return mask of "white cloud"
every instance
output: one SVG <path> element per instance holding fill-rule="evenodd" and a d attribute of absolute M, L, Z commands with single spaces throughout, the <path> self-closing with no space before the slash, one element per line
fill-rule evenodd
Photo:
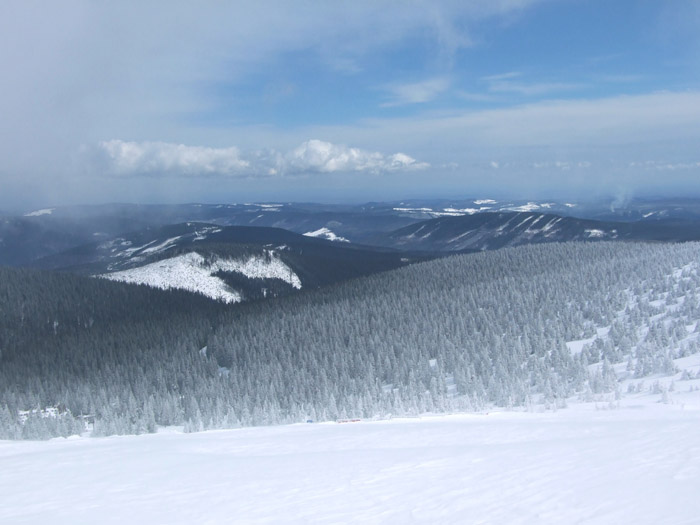
<path fill-rule="evenodd" d="M 328 173 L 335 172 L 368 172 L 375 173 L 406 170 L 424 169 L 428 167 L 427 163 L 418 162 L 408 155 L 401 153 L 386 155 L 378 153 L 317 140 L 308 140 L 287 155 L 288 171 L 299 173 L 310 172 Z"/>
<path fill-rule="evenodd" d="M 448 89 L 450 85 L 448 78 L 434 78 L 420 82 L 414 83 L 385 86 L 385 88 L 390 94 L 390 100 L 383 104 L 384 107 L 388 107 L 429 102 Z"/>
<path fill-rule="evenodd" d="M 199 175 L 215 174 L 236 175 L 244 173 L 250 166 L 249 162 L 241 159 L 239 151 L 236 147 L 222 148 L 212 148 L 160 142 L 127 142 L 120 140 L 112 140 L 99 143 L 100 149 L 104 154 L 111 171 L 116 174 L 132 174 L 136 173 L 155 174 Z"/>
<path fill-rule="evenodd" d="M 158 142 L 129 142 L 115 139 L 98 143 L 97 155 L 109 174 L 125 176 L 145 175 L 156 176 L 208 176 L 249 177 L 279 175 L 298 175 L 318 173 L 345 173 L 356 172 L 379 173 L 426 169 L 429 165 L 403 153 L 385 154 L 313 139 L 305 142 L 287 153 L 271 150 L 242 153 L 237 147 L 215 148 Z"/>

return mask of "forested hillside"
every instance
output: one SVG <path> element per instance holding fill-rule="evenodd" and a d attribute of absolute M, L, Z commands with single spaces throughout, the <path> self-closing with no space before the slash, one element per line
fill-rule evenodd
<path fill-rule="evenodd" d="M 226 226 L 190 222 L 157 228 L 148 228 L 100 242 L 95 242 L 35 261 L 34 267 L 88 275 L 99 275 L 109 279 L 139 284 L 145 284 L 164 289 L 182 289 L 202 293 L 212 298 L 229 302 L 237 302 L 289 294 L 301 288 L 314 288 L 349 279 L 398 268 L 410 263 L 432 259 L 438 255 L 402 252 L 388 249 L 364 247 L 344 242 L 334 242 L 302 235 L 277 228 Z"/>
<path fill-rule="evenodd" d="M 43 437 L 69 431 L 63 427 L 79 416 L 90 416 L 96 435 L 152 431 L 158 425 L 184 424 L 187 430 L 302 421 L 481 409 L 488 406 L 565 406 L 567 397 L 618 392 L 620 379 L 677 373 L 673 359 L 698 353 L 697 332 L 700 309 L 698 264 L 700 245 L 601 244 L 573 243 L 532 246 L 450 257 L 283 298 L 232 306 L 190 299 L 189 295 L 76 277 L 5 269 L 0 272 L 1 323 L 0 412 L 3 437 Z M 41 409 L 54 406 L 59 417 L 41 417 Z M 19 411 L 38 409 L 32 417 Z"/>

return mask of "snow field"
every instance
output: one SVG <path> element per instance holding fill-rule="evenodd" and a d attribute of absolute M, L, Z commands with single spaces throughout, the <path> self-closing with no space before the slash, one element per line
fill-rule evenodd
<path fill-rule="evenodd" d="M 349 242 L 349 240 L 343 237 L 336 235 L 334 232 L 327 228 L 324 227 L 317 230 L 304 233 L 303 235 L 310 237 L 321 238 L 332 241 L 345 242 Z"/>
<path fill-rule="evenodd" d="M 298 276 L 283 262 L 271 252 L 268 259 L 257 256 L 250 257 L 244 260 L 235 260 L 217 259 L 209 262 L 201 255 L 195 252 L 185 254 L 135 268 L 106 274 L 99 276 L 112 280 L 137 284 L 143 284 L 162 289 L 174 288 L 201 293 L 213 299 L 229 303 L 239 302 L 243 299 L 238 292 L 232 289 L 221 279 L 213 275 L 220 271 L 241 273 L 250 278 L 275 278 L 283 280 L 299 290 L 302 286 Z"/>
<path fill-rule="evenodd" d="M 597 410 L 595 404 L 581 404 L 556 412 L 534 413 L 514 412 L 445 416 L 345 424 L 304 424 L 185 434 L 169 431 L 153 435 L 100 438 L 57 439 L 47 442 L 0 442 L 0 494 L 0 522 L 18 524 L 41 523 L 431 523 L 664 523 L 697 524 L 700 513 L 700 396 L 696 391 L 685 409 L 653 402 L 649 395 L 641 405 L 624 404 L 617 410 Z"/>

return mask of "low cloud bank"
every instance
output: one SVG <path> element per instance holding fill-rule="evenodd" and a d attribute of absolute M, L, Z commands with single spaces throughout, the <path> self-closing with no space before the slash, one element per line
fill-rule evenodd
<path fill-rule="evenodd" d="M 403 153 L 385 154 L 312 139 L 287 152 L 272 150 L 243 153 L 237 147 L 215 148 L 159 142 L 131 142 L 115 139 L 98 143 L 94 159 L 107 174 L 119 176 L 179 176 L 188 177 L 211 176 L 242 177 L 273 176 L 294 176 L 310 174 L 363 172 L 377 174 L 390 172 L 422 170 L 429 167 L 429 163 L 421 162 Z"/>

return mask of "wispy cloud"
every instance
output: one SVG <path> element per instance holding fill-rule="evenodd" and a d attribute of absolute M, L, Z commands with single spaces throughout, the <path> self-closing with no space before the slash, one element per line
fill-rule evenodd
<path fill-rule="evenodd" d="M 455 92 L 456 96 L 462 99 L 473 102 L 497 102 L 502 99 L 498 96 L 493 94 L 483 93 L 478 93 L 460 90 Z"/>
<path fill-rule="evenodd" d="M 93 159 L 100 163 L 107 173 L 119 176 L 162 176 L 195 177 L 217 176 L 239 178 L 267 176 L 293 176 L 318 173 L 344 173 L 361 172 L 378 174 L 408 170 L 421 170 L 430 166 L 403 153 L 385 154 L 312 139 L 285 153 L 274 150 L 255 151 L 243 153 L 236 147 L 215 148 L 159 142 L 129 142 L 116 139 L 99 143 Z"/>
<path fill-rule="evenodd" d="M 414 83 L 400 84 L 384 86 L 384 89 L 390 93 L 390 99 L 381 106 L 383 107 L 391 107 L 404 105 L 425 103 L 433 100 L 439 95 L 447 90 L 450 86 L 450 80 L 441 76 L 440 78 L 434 78 Z"/>
<path fill-rule="evenodd" d="M 507 80 L 520 77 L 522 73 L 515 71 L 507 72 L 504 73 L 485 76 L 480 78 L 481 81 L 489 82 L 495 82 Z"/>
<path fill-rule="evenodd" d="M 645 75 L 633 74 L 606 74 L 594 77 L 594 79 L 603 82 L 618 84 L 635 83 L 639 82 L 645 79 Z"/>
<path fill-rule="evenodd" d="M 522 78 L 521 72 L 505 72 L 507 73 L 486 76 L 479 79 L 483 82 L 487 83 L 487 88 L 490 93 L 515 93 L 526 96 L 533 96 L 549 94 L 555 92 L 577 89 L 584 87 L 580 84 L 567 82 L 530 82 L 515 80 Z"/>

